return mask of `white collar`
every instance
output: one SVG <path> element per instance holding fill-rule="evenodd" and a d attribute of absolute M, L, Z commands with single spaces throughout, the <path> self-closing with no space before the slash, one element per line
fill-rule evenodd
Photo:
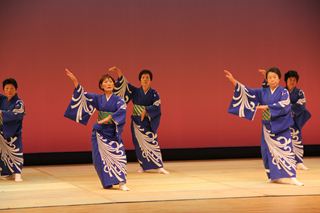
<path fill-rule="evenodd" d="M 272 95 L 279 86 L 278 86 L 272 90 L 270 87 L 270 89 Z"/>
<path fill-rule="evenodd" d="M 144 91 L 142 86 L 141 88 L 145 95 L 147 94 L 150 89 L 150 86 L 147 91 Z"/>
<path fill-rule="evenodd" d="M 105 94 L 106 100 L 109 101 L 113 94 L 113 93 L 108 97 L 107 98 L 107 94 Z"/>

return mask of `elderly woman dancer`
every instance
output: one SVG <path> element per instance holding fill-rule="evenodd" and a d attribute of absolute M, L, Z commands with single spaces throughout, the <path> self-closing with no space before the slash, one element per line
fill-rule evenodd
<path fill-rule="evenodd" d="M 285 80 L 286 88 L 289 92 L 290 96 L 291 108 L 293 120 L 294 121 L 291 127 L 290 126 L 292 140 L 293 144 L 293 150 L 296 156 L 295 158 L 297 163 L 296 167 L 300 170 L 308 170 L 308 168 L 304 165 L 303 161 L 304 149 L 302 141 L 302 128 L 311 117 L 310 113 L 306 107 L 306 100 L 304 92 L 301 89 L 297 88 L 297 86 L 299 79 L 299 75 L 297 71 L 293 70 L 289 70 L 289 71 L 285 73 Z M 265 78 L 266 70 L 262 69 L 259 69 L 259 71 Z M 268 87 L 266 80 L 263 81 L 263 87 Z"/>
<path fill-rule="evenodd" d="M 22 127 L 23 119 L 25 114 L 25 110 L 23 101 L 18 97 L 17 93 L 18 85 L 15 79 L 9 78 L 3 81 L 3 85 L 4 95 L 0 94 L 0 157 L 0 169 L 1 177 L 5 179 L 13 179 L 18 182 L 23 180 L 21 174 L 24 160 L 23 157 L 23 149 L 21 135 L 22 137 Z"/>
<path fill-rule="evenodd" d="M 281 74 L 280 70 L 274 66 L 266 72 L 266 77 L 269 87 L 265 88 L 251 89 L 238 82 L 229 71 L 225 70 L 225 74 L 228 80 L 235 86 L 234 95 L 228 111 L 231 113 L 244 118 L 252 120 L 255 114 L 256 110 L 262 110 L 262 127 L 261 152 L 266 173 L 270 182 L 279 183 L 287 183 L 302 186 L 303 184 L 296 179 L 296 164 L 290 132 L 290 127 L 293 122 L 291 115 L 291 107 L 289 94 L 288 90 L 280 86 L 279 85 Z"/>
<path fill-rule="evenodd" d="M 302 129 L 306 122 L 311 118 L 311 114 L 306 108 L 306 99 L 303 90 L 297 88 L 297 84 L 299 80 L 299 76 L 298 72 L 293 70 L 289 70 L 285 75 L 285 79 L 286 87 L 290 95 L 291 107 L 294 123 L 290 128 L 293 144 L 294 153 L 296 154 L 297 169 L 305 170 L 309 169 L 303 164 L 303 158 L 304 150 L 302 140 Z"/>
<path fill-rule="evenodd" d="M 153 77 L 151 70 L 143 70 L 140 72 L 138 77 L 141 84 L 141 87 L 136 87 L 129 83 L 119 68 L 113 67 L 108 70 L 111 71 L 116 72 L 119 78 L 116 84 L 116 94 L 124 98 L 127 103 L 132 99 L 133 105 L 133 113 L 131 117 L 131 124 L 132 138 L 135 148 L 137 158 L 141 168 L 137 171 L 141 173 L 145 171 L 155 169 L 162 174 L 169 174 L 169 172 L 163 168 L 163 164 L 161 152 L 158 140 L 157 132 L 160 122 L 161 113 L 160 104 L 160 97 L 156 90 L 151 88 L 151 84 Z"/>
<path fill-rule="evenodd" d="M 121 135 L 125 123 L 126 111 L 126 104 L 123 99 L 113 94 L 113 91 L 115 83 L 113 78 L 107 74 L 102 76 L 99 82 L 99 87 L 103 92 L 103 94 L 99 94 L 87 93 L 79 83 L 77 79 L 73 73 L 66 69 L 66 75 L 70 78 L 74 85 L 75 89 L 73 93 L 72 99 L 65 113 L 65 117 L 69 118 L 79 123 L 86 125 L 89 119 L 96 109 L 98 112 L 98 120 L 93 126 L 91 139 L 92 145 L 92 153 L 93 163 L 102 185 L 106 189 L 112 188 L 115 185 L 119 185 L 120 190 L 127 191 L 130 189 L 126 186 L 126 164 L 127 162 L 123 143 Z"/>

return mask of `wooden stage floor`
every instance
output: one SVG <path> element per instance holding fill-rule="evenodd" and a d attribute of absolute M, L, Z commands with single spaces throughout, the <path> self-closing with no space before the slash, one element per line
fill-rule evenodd
<path fill-rule="evenodd" d="M 298 186 L 282 184 L 267 183 L 261 159 L 212 160 L 198 161 L 175 161 L 165 162 L 165 168 L 170 171 L 171 175 L 163 175 L 151 172 L 141 174 L 136 172 L 138 168 L 138 163 L 129 163 L 127 184 L 131 191 L 127 192 L 115 189 L 107 190 L 102 188 L 92 165 L 30 166 L 23 169 L 23 182 L 17 182 L 5 180 L 0 180 L 0 212 L 104 212 L 108 211 L 123 212 L 253 212 L 320 212 L 320 158 L 305 158 L 305 164 L 311 169 L 306 171 L 298 171 L 298 179 L 303 182 L 306 186 Z"/>

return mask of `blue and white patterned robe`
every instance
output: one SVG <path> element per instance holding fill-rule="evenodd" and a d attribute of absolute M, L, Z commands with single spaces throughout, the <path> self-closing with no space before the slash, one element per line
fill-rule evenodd
<path fill-rule="evenodd" d="M 2 112 L 0 115 L 0 148 L 1 158 L 0 160 L 1 176 L 11 175 L 15 173 L 20 174 L 22 170 L 24 161 L 23 156 L 23 149 L 21 137 L 22 133 L 22 127 L 23 119 L 25 114 L 25 110 L 23 101 L 16 95 L 12 97 L 10 101 L 4 96 L 0 94 L 0 109 Z"/>
<path fill-rule="evenodd" d="M 305 124 L 311 117 L 311 116 L 310 112 L 306 109 L 305 104 L 306 106 L 306 101 L 304 93 L 301 89 L 295 88 L 294 89 L 290 91 L 290 100 L 292 105 L 291 109 L 294 122 L 290 129 L 291 129 L 291 133 L 293 145 L 294 152 L 296 156 L 296 159 L 297 163 L 303 163 L 303 156 L 304 152 L 302 140 L 302 129 Z"/>
<path fill-rule="evenodd" d="M 131 117 L 131 124 L 132 138 L 135 148 L 136 155 L 139 163 L 143 170 L 147 170 L 161 168 L 163 167 L 163 163 L 162 158 L 160 147 L 158 141 L 157 131 L 160 123 L 161 111 L 160 104 L 160 99 L 159 95 L 155 90 L 151 88 L 145 93 L 141 87 L 139 88 L 135 87 L 128 82 L 125 77 L 121 76 L 123 77 L 119 78 L 116 84 L 116 94 L 124 98 L 127 103 L 132 99 L 133 105 L 133 114 Z M 145 109 L 147 114 L 142 122 L 141 120 L 141 112 Z"/>
<path fill-rule="evenodd" d="M 273 92 L 268 88 L 250 89 L 238 82 L 235 88 L 234 95 L 228 111 L 233 114 L 251 120 L 253 119 L 258 105 L 268 105 L 269 109 L 269 119 L 262 120 L 262 125 L 261 152 L 268 179 L 275 180 L 281 178 L 287 178 L 296 177 L 296 164 L 290 132 L 290 127 L 293 123 L 291 115 L 291 107 L 289 93 L 285 88 L 278 86 Z"/>
<path fill-rule="evenodd" d="M 79 123 L 86 125 L 90 117 L 94 113 L 95 109 L 102 112 L 107 112 L 112 114 L 112 123 L 108 124 L 101 124 L 95 123 L 93 127 L 91 140 L 92 142 L 92 159 L 97 173 L 104 188 L 108 188 L 114 185 L 116 185 L 122 182 L 126 183 L 126 166 L 127 162 L 123 143 L 121 135 L 125 123 L 126 111 L 126 104 L 123 99 L 113 94 L 108 101 L 105 94 L 94 94 L 85 92 L 82 86 L 79 85 L 74 91 L 72 99 L 65 113 L 65 117 L 69 118 Z"/>

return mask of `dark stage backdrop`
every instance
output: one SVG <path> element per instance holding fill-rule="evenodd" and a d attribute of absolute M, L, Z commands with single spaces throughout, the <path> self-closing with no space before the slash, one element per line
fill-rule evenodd
<path fill-rule="evenodd" d="M 89 151 L 91 147 L 90 137 L 92 124 L 96 118 L 92 118 L 88 127 L 77 124 L 63 117 L 64 112 L 70 100 L 73 90 L 73 84 L 65 75 L 64 68 L 69 68 L 74 72 L 87 91 L 99 93 L 98 80 L 110 66 L 118 66 L 133 84 L 138 85 L 137 73 L 144 68 L 154 71 L 153 87 L 160 93 L 163 114 L 159 131 L 159 141 L 162 148 L 191 148 L 259 146 L 261 127 L 258 114 L 255 121 L 247 121 L 228 114 L 227 109 L 232 97 L 233 87 L 224 76 L 223 69 L 229 69 L 239 81 L 251 87 L 259 87 L 262 79 L 257 69 L 278 66 L 283 72 L 292 69 L 298 70 L 301 76 L 299 87 L 304 89 L 308 103 L 308 107 L 313 116 L 309 123 L 305 126 L 303 134 L 305 144 L 319 144 L 319 111 L 320 25 L 320 8 L 317 0 L 142 0 L 0 0 L 0 78 L 13 77 L 17 79 L 19 84 L 19 94 L 25 102 L 27 114 L 25 118 L 23 132 L 24 151 L 28 153 Z M 133 149 L 129 128 L 130 120 L 128 116 L 124 134 L 124 141 L 127 149 Z M 130 114 L 132 105 L 128 104 Z"/>

